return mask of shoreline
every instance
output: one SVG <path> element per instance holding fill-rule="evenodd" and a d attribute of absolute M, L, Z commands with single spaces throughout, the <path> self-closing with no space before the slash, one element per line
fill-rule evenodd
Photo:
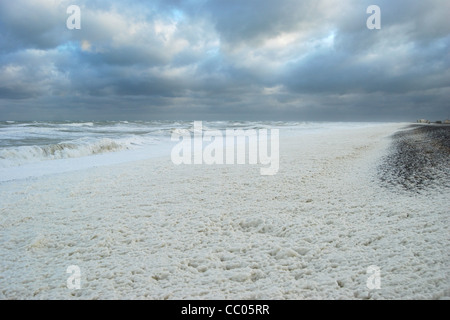
<path fill-rule="evenodd" d="M 425 194 L 414 195 L 392 192 L 379 184 L 378 168 L 391 143 L 390 136 L 403 128 L 405 124 L 387 124 L 373 127 L 336 130 L 297 137 L 280 137 L 280 170 L 275 176 L 260 176 L 259 166 L 239 165 L 174 165 L 169 158 L 151 159 L 60 174 L 23 181 L 0 184 L 2 196 L 1 214 L 0 279 L 0 297 L 4 299 L 303 299 L 433 299 L 448 298 L 449 260 L 448 213 L 443 205 L 449 198 L 437 189 L 427 189 Z M 78 265 L 81 271 L 81 290 L 70 290 L 67 286 L 67 266 Z M 367 288 L 368 268 L 374 265 L 381 269 L 381 289 L 375 290 Z"/>

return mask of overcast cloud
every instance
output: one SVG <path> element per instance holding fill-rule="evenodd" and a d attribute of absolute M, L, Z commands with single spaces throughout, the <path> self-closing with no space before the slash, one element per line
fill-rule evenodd
<path fill-rule="evenodd" d="M 305 0 L 239 0 L 216 1 L 200 0 L 141 1 L 71 0 L 17 0 L 0 2 L 0 120 L 100 120 L 171 119 L 202 120 L 226 119 L 261 120 L 321 120 L 408 121 L 423 117 L 441 121 L 450 115 L 450 2 L 446 0 L 413 1 L 407 0 Z M 66 29 L 67 7 L 72 4 L 81 7 L 81 30 Z M 366 8 L 373 3 L 381 8 L 381 30 L 368 30 Z"/>

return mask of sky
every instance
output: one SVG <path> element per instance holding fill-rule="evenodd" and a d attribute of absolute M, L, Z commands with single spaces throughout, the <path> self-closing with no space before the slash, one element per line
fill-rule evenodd
<path fill-rule="evenodd" d="M 444 120 L 450 116 L 450 0 L 340 0 L 149 0 L 79 0 L 0 0 L 0 120 L 261 120 L 328 121 L 413 121 L 417 119 Z M 366 10 L 371 4 L 380 7 L 380 29 L 369 29 L 366 25 L 372 14 Z M 68 29 L 67 20 L 74 21 L 67 9 L 71 4 L 80 7 L 80 29 Z"/>

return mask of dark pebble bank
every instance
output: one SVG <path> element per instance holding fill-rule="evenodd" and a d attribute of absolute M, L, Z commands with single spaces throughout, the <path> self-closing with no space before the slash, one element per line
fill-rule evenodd
<path fill-rule="evenodd" d="M 450 188 L 450 125 L 433 125 L 411 125 L 408 129 L 395 133 L 392 137 L 393 139 L 389 155 L 384 158 L 382 163 L 379 168 L 380 179 L 385 186 L 398 187 L 410 191 L 420 191 L 427 188 Z"/>

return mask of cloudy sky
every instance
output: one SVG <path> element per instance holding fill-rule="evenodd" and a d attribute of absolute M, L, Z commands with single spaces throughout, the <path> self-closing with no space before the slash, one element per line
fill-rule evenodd
<path fill-rule="evenodd" d="M 262 120 L 413 121 L 418 118 L 445 119 L 450 115 L 450 1 L 446 0 L 216 0 L 84 0 L 0 0 L 0 120 L 137 120 L 141 119 L 230 120 Z M 370 16 L 365 9 L 373 3 L 381 8 L 381 30 L 369 30 L 365 23 Z M 81 8 L 81 29 L 68 30 L 66 23 L 69 16 L 66 9 L 73 4 Z"/>

